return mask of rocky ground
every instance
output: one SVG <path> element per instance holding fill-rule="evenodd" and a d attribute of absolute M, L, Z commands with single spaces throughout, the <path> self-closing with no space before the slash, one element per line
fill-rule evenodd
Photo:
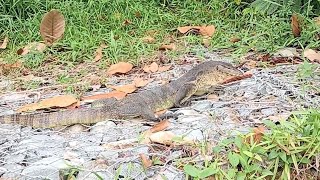
<path fill-rule="evenodd" d="M 187 156 L 194 158 L 199 158 L 197 153 L 192 153 L 187 149 L 170 147 L 159 144 L 145 144 L 139 143 L 139 138 L 142 133 L 150 128 L 150 124 L 137 120 L 118 121 L 105 119 L 107 120 L 91 127 L 78 125 L 60 130 L 36 129 L 14 125 L 0 124 L 0 179 L 58 179 L 65 175 L 74 173 L 78 179 L 96 179 L 100 176 L 104 179 L 112 179 L 116 177 L 120 179 L 161 179 L 165 177 L 169 180 L 186 178 L 179 166 L 180 159 Z M 252 69 L 253 74 L 252 78 L 245 79 L 227 86 L 218 95 L 207 98 L 200 98 L 194 99 L 191 107 L 172 109 L 170 110 L 181 114 L 178 118 L 169 120 L 171 124 L 168 129 L 177 135 L 183 135 L 198 142 L 208 141 L 214 143 L 226 137 L 240 132 L 244 133 L 249 131 L 251 127 L 260 124 L 265 117 L 274 120 L 287 117 L 291 111 L 303 108 L 314 108 L 320 106 L 320 94 L 304 85 L 308 80 L 301 81 L 296 78 L 297 69 L 299 65 L 279 65 L 275 67 L 259 69 L 259 68 Z M 3 104 L 21 102 L 21 99 L 25 99 L 25 103 L 32 101 L 32 97 L 27 98 L 20 94 L 8 94 L 0 97 L 1 114 L 13 110 Z M 175 65 L 175 69 L 156 75 L 164 77 L 176 78 L 192 67 L 193 63 L 186 65 Z M 158 157 L 164 164 L 153 166 L 144 171 L 139 154 Z M 320 76 L 312 77 L 314 87 L 320 87 Z M 149 84 L 146 88 L 151 88 L 157 82 Z M 315 71 L 320 72 L 319 66 Z M 208 59 L 218 58 L 210 56 Z"/>

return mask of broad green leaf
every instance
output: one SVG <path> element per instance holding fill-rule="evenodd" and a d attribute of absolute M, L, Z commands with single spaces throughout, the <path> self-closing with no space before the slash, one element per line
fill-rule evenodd
<path fill-rule="evenodd" d="M 261 155 L 260 157 L 257 153 L 254 157 L 256 159 L 261 162 L 263 161 L 261 157 Z"/>
<path fill-rule="evenodd" d="M 236 170 L 234 169 L 229 169 L 227 173 L 228 177 L 232 179 L 234 178 L 236 174 Z"/>
<path fill-rule="evenodd" d="M 240 137 L 238 135 L 235 139 L 235 141 L 234 141 L 236 145 L 239 149 L 241 148 L 243 144 L 242 140 L 244 140 Z"/>
<path fill-rule="evenodd" d="M 267 127 L 272 128 L 276 126 L 276 124 L 275 123 L 269 120 L 264 120 L 262 121 Z"/>
<path fill-rule="evenodd" d="M 199 173 L 198 177 L 202 179 L 203 179 L 212 175 L 216 174 L 218 171 L 218 169 L 211 168 L 207 168 L 203 170 Z"/>
<path fill-rule="evenodd" d="M 300 161 L 301 163 L 308 164 L 310 163 L 310 159 L 303 157 Z"/>
<path fill-rule="evenodd" d="M 273 159 L 279 156 L 278 155 L 278 154 L 276 150 L 272 150 L 269 154 L 268 156 L 269 160 Z"/>
<path fill-rule="evenodd" d="M 283 160 L 281 161 L 287 162 L 287 157 L 285 152 L 282 151 L 278 153 L 280 158 Z"/>
<path fill-rule="evenodd" d="M 239 159 L 237 155 L 234 154 L 236 153 L 229 152 L 228 155 L 228 159 L 230 163 L 233 167 L 236 167 L 239 163 Z"/>
<path fill-rule="evenodd" d="M 184 169 L 185 173 L 193 177 L 198 177 L 198 176 L 200 172 L 198 168 L 197 170 L 197 168 L 193 166 L 188 164 L 189 165 L 184 166 Z"/>
<path fill-rule="evenodd" d="M 247 167 L 247 162 L 246 158 L 243 157 L 239 154 L 235 154 L 238 158 L 240 162 L 243 167 Z"/>
<path fill-rule="evenodd" d="M 218 153 L 221 152 L 222 148 L 221 146 L 215 146 L 214 148 L 213 146 L 213 151 L 214 153 Z"/>
<path fill-rule="evenodd" d="M 243 153 L 249 157 L 253 157 L 253 153 L 252 153 L 248 151 L 243 151 Z"/>

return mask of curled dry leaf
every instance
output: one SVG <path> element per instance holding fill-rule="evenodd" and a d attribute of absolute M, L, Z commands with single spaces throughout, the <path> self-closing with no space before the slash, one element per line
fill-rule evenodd
<path fill-rule="evenodd" d="M 165 110 L 162 110 L 155 112 L 155 115 L 158 117 L 163 114 L 167 112 L 167 109 L 163 109 Z"/>
<path fill-rule="evenodd" d="M 18 109 L 17 112 L 35 111 L 35 110 L 48 108 L 59 107 L 67 107 L 75 103 L 77 103 L 78 100 L 73 96 L 69 95 L 61 95 L 63 96 L 59 96 L 43 100 L 37 103 L 28 104 Z"/>
<path fill-rule="evenodd" d="M 142 78 L 134 78 L 133 80 L 135 87 L 144 87 L 145 86 L 153 80 L 154 79 L 145 80 Z"/>
<path fill-rule="evenodd" d="M 158 70 L 158 72 L 163 72 L 168 71 L 171 67 L 171 65 L 166 65 L 168 66 L 160 66 Z"/>
<path fill-rule="evenodd" d="M 107 74 L 112 75 L 118 73 L 124 73 L 122 74 L 129 72 L 133 67 L 134 66 L 130 63 L 124 62 L 119 62 L 119 63 L 111 65 L 107 71 Z"/>
<path fill-rule="evenodd" d="M 115 86 L 110 86 L 110 88 L 112 88 L 116 90 L 117 91 L 123 92 L 128 94 L 133 92 L 137 89 L 135 85 L 133 84 L 127 84 L 129 85 Z"/>
<path fill-rule="evenodd" d="M 6 36 L 2 42 L 0 42 L 0 49 L 6 49 L 7 45 L 8 41 L 9 43 L 9 38 Z"/>
<path fill-rule="evenodd" d="M 115 99 L 119 100 L 123 99 L 126 95 L 127 93 L 119 91 L 112 91 L 108 93 L 98 94 L 95 95 L 82 97 L 81 100 L 88 102 L 90 102 L 96 100 L 102 99 L 113 98 L 117 98 Z"/>
<path fill-rule="evenodd" d="M 180 33 L 184 34 L 190 31 L 191 30 L 195 30 L 199 31 L 199 33 L 203 36 L 207 36 L 211 37 L 214 33 L 215 31 L 215 27 L 214 25 L 211 25 L 207 26 L 189 26 L 179 27 L 177 28 Z"/>
<path fill-rule="evenodd" d="M 311 61 L 312 62 L 320 62 L 320 53 L 318 53 L 315 51 L 311 49 L 306 49 L 303 54 L 304 56 L 305 57 Z"/>
<path fill-rule="evenodd" d="M 98 61 L 103 57 L 102 50 L 107 47 L 103 42 L 97 49 L 95 52 L 95 56 L 94 61 L 97 62 Z"/>
<path fill-rule="evenodd" d="M 167 145 L 171 145 L 173 143 L 173 139 L 175 136 L 175 134 L 173 132 L 169 131 L 162 131 L 158 132 L 151 134 L 149 138 L 151 142 L 153 142 Z"/>
<path fill-rule="evenodd" d="M 143 68 L 144 72 L 150 73 L 148 72 L 153 72 L 153 73 L 158 71 L 159 67 L 157 63 L 155 62 L 151 63 L 153 64 L 147 65 Z"/>
<path fill-rule="evenodd" d="M 128 19 L 126 19 L 123 23 L 123 25 L 127 26 L 128 25 L 132 24 L 132 22 Z"/>
<path fill-rule="evenodd" d="M 168 120 L 164 120 L 160 122 L 155 125 L 150 129 L 149 128 L 150 132 L 154 133 L 157 132 L 164 130 L 170 126 L 170 122 Z"/>
<path fill-rule="evenodd" d="M 261 125 L 259 126 L 258 127 L 253 129 L 254 133 L 254 140 L 256 143 L 260 143 L 260 142 L 265 131 L 265 127 Z"/>
<path fill-rule="evenodd" d="M 46 48 L 47 47 L 46 44 L 38 42 L 33 42 L 31 43 L 30 43 L 26 46 L 24 48 L 20 48 L 17 52 L 18 55 L 25 55 L 29 53 L 30 52 L 43 52 Z"/>
<path fill-rule="evenodd" d="M 167 45 L 165 44 L 160 46 L 159 49 L 160 50 L 175 50 L 176 48 L 175 44 L 173 43 Z"/>
<path fill-rule="evenodd" d="M 141 158 L 142 164 L 145 169 L 151 167 L 152 165 L 152 161 L 144 154 L 139 154 L 140 158 Z"/>
<path fill-rule="evenodd" d="M 301 29 L 299 25 L 298 16 L 295 14 L 293 14 L 291 18 L 291 24 L 292 32 L 295 38 L 296 37 L 300 37 Z"/>
<path fill-rule="evenodd" d="M 47 13 L 46 13 L 42 19 L 40 27 L 40 33 L 42 37 L 46 44 L 50 46 L 51 45 L 55 42 L 61 38 L 65 30 L 65 20 L 63 15 L 57 10 L 54 9 Z"/>

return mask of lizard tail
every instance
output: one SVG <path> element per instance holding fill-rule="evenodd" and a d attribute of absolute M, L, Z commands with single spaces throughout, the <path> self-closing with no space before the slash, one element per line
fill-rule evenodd
<path fill-rule="evenodd" d="M 25 126 L 31 126 L 35 128 L 49 128 L 65 126 L 76 124 L 89 124 L 96 123 L 102 121 L 107 119 L 105 118 L 111 118 L 109 112 L 107 112 L 101 108 L 90 108 L 86 109 L 80 109 L 70 110 L 55 112 L 46 113 L 30 114 L 16 114 L 10 115 L 0 116 L 0 124 L 17 124 Z"/>

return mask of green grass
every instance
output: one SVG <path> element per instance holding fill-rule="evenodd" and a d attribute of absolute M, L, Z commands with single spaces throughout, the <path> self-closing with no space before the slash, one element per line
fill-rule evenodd
<path fill-rule="evenodd" d="M 292 179 L 299 172 L 297 179 L 315 179 L 319 178 L 319 174 L 316 169 L 316 158 L 319 157 L 320 149 L 320 110 L 305 110 L 307 111 L 294 112 L 289 120 L 281 120 L 278 125 L 270 121 L 263 121 L 269 130 L 264 133 L 260 142 L 253 141 L 255 133 L 250 133 L 246 135 L 239 135 L 233 138 L 229 138 L 222 141 L 213 148 L 212 161 L 205 162 L 203 166 L 189 164 L 184 166 L 184 170 L 188 176 L 198 179 L 202 179 L 213 175 L 215 179 Z"/>
<path fill-rule="evenodd" d="M 0 54 L 5 61 L 10 62 L 15 61 L 20 58 L 15 54 L 18 49 L 33 41 L 41 41 L 39 26 L 43 14 L 53 8 L 58 9 L 64 14 L 67 24 L 64 37 L 56 46 L 68 49 L 62 52 L 57 52 L 57 48 L 53 48 L 50 53 L 59 60 L 78 63 L 88 61 L 92 61 L 94 52 L 101 42 L 105 42 L 109 46 L 104 50 L 105 56 L 101 63 L 114 63 L 118 61 L 129 61 L 137 64 L 140 57 L 147 57 L 155 53 L 160 45 L 170 41 L 170 36 L 175 36 L 175 41 L 186 43 L 188 46 L 179 51 L 171 54 L 174 56 L 187 51 L 194 51 L 192 46 L 201 44 L 201 37 L 191 36 L 177 36 L 176 30 L 177 26 L 208 24 L 212 24 L 216 26 L 217 31 L 211 41 L 210 49 L 217 49 L 226 48 L 231 49 L 234 55 L 242 55 L 251 50 L 272 52 L 284 46 L 311 47 L 319 47 L 319 42 L 314 37 L 319 28 L 312 23 L 310 18 L 302 16 L 306 24 L 300 38 L 294 38 L 291 32 L 290 21 L 291 9 L 283 9 L 277 14 L 267 16 L 260 14 L 245 4 L 237 5 L 231 0 L 222 1 L 218 0 L 200 1 L 187 0 L 183 1 L 171 0 L 168 4 L 164 4 L 159 0 L 120 0 L 116 1 L 104 0 L 99 1 L 89 0 L 71 0 L 61 1 L 37 0 L 33 1 L 27 0 L 19 0 L 14 4 L 3 0 L 0 12 L 0 31 L 1 37 L 8 35 L 10 39 L 9 48 Z M 156 44 L 146 44 L 141 39 L 151 31 L 155 31 Z M 242 39 L 239 43 L 232 43 L 228 40 L 232 37 L 238 37 Z M 29 66 L 39 67 L 39 60 L 31 63 L 27 62 Z M 127 26 L 122 24 L 127 19 L 133 23 Z M 136 15 L 141 13 L 141 17 Z"/>

